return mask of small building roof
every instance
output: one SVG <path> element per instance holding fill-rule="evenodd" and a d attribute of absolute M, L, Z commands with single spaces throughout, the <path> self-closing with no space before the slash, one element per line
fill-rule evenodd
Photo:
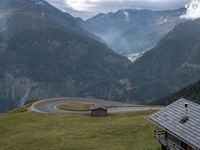
<path fill-rule="evenodd" d="M 107 107 L 98 105 L 93 105 L 91 109 L 91 110 L 95 110 L 99 109 L 106 110 L 107 112 Z"/>
<path fill-rule="evenodd" d="M 154 114 L 150 116 L 150 119 L 157 124 L 162 128 L 166 130 L 170 133 L 174 135 L 178 138 L 182 140 L 188 144 L 198 149 L 200 149 L 200 105 L 197 104 L 182 98 L 183 99 L 180 99 L 170 105 L 166 107 Z M 181 123 L 180 120 L 182 119 L 185 109 L 185 104 L 188 104 L 188 114 L 189 120 L 184 123 Z"/>

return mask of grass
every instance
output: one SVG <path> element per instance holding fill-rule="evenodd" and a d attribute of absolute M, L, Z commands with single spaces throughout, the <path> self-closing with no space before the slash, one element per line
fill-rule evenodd
<path fill-rule="evenodd" d="M 69 103 L 65 104 L 62 104 L 57 106 L 58 109 L 72 111 L 90 111 L 92 106 L 94 106 L 94 104 L 79 103 Z M 106 108 L 116 108 L 120 106 L 110 105 L 105 105 Z M 125 107 L 131 107 L 128 105 L 126 106 L 122 106 Z M 135 107 L 137 107 L 136 105 Z"/>
<path fill-rule="evenodd" d="M 57 108 L 62 110 L 77 111 L 90 111 L 91 109 L 92 104 L 88 104 L 78 103 L 68 103 L 70 104 L 66 104 L 58 105 Z"/>
<path fill-rule="evenodd" d="M 39 100 L 35 98 L 31 98 L 30 100 L 26 102 L 24 106 L 16 108 L 8 112 L 11 113 L 22 113 L 27 112 L 29 107 L 31 107 L 32 104 L 38 101 Z"/>
<path fill-rule="evenodd" d="M 147 111 L 145 112 L 122 114 L 112 114 L 107 117 L 93 118 L 86 114 L 42 114 L 29 112 L 19 113 L 12 113 L 0 114 L 0 150 L 25 150 L 29 149 L 34 150 L 153 150 L 158 149 L 159 145 L 153 138 L 153 131 L 155 128 L 155 126 L 144 118 L 149 115 L 154 111 Z"/>

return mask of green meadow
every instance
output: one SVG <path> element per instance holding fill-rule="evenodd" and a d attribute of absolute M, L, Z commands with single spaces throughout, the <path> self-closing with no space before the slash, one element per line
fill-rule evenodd
<path fill-rule="evenodd" d="M 154 150 L 159 148 L 159 145 L 153 137 L 153 132 L 156 127 L 151 122 L 146 119 L 154 111 L 148 111 L 135 113 L 119 114 L 109 114 L 107 117 L 93 118 L 88 114 L 44 114 L 29 112 L 23 112 L 12 111 L 14 112 L 0 114 L 0 150 Z"/>

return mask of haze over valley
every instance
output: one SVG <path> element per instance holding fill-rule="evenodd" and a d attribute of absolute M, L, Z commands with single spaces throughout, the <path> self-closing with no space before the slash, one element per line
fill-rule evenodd
<path fill-rule="evenodd" d="M 191 84 L 200 80 L 200 65 L 199 58 L 200 54 L 199 37 L 200 33 L 199 6 L 199 1 L 185 2 L 188 6 L 181 5 L 173 9 L 157 10 L 129 8 L 125 8 L 105 13 L 99 13 L 85 20 L 80 18 L 75 17 L 66 11 L 65 12 L 43 0 L 1 0 L 0 3 L 0 103 L 0 111 L 4 112 L 16 107 L 21 106 L 28 100 L 34 97 L 40 99 L 59 97 L 86 97 L 132 103 L 142 103 L 151 102 L 173 93 Z"/>

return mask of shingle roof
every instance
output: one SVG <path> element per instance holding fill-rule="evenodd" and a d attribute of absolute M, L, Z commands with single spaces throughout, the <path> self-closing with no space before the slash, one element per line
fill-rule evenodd
<path fill-rule="evenodd" d="M 91 109 L 92 110 L 100 109 L 107 110 L 107 108 L 106 107 L 101 105 L 102 106 L 98 105 L 93 105 Z"/>
<path fill-rule="evenodd" d="M 156 123 L 161 127 L 175 135 L 184 141 L 198 149 L 200 149 L 200 105 L 197 104 L 192 102 L 185 99 L 180 99 L 166 107 L 154 114 L 150 116 L 150 119 Z M 189 104 L 188 105 L 188 112 L 189 120 L 187 121 L 183 124 L 179 122 L 181 119 L 183 115 L 185 108 L 185 103 Z"/>

